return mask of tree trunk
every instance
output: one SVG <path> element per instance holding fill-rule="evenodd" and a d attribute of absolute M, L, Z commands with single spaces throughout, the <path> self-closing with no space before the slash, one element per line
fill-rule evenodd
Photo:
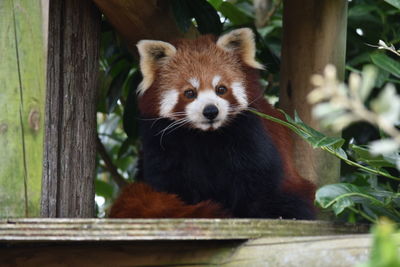
<path fill-rule="evenodd" d="M 91 0 L 51 0 L 49 7 L 48 61 L 47 70 L 46 122 L 43 183 L 42 198 L 42 209 L 41 213 L 43 217 L 94 217 L 94 190 L 96 143 L 96 92 L 99 63 L 99 54 L 101 15 Z"/>
<path fill-rule="evenodd" d="M 283 22 L 284 32 L 283 37 L 280 102 L 283 109 L 293 115 L 294 111 L 298 112 L 303 121 L 314 128 L 319 128 L 318 124 L 311 116 L 311 107 L 307 102 L 306 97 L 311 90 L 310 75 L 322 72 L 325 66 L 329 63 L 336 65 L 339 73 L 343 78 L 345 62 L 346 33 L 347 21 L 347 0 L 313 0 L 295 1 L 285 0 Z M 330 183 L 339 182 L 340 160 L 320 150 L 315 150 L 307 143 L 295 136 L 294 158 L 298 169 L 302 176 L 311 180 L 319 186 Z"/>
<path fill-rule="evenodd" d="M 0 217 L 24 217 L 38 216 L 40 208 L 40 198 L 42 167 L 44 106 L 45 84 L 45 52 L 43 47 L 41 9 L 40 2 L 28 0 L 1 0 L 0 6 L 0 139 Z"/>

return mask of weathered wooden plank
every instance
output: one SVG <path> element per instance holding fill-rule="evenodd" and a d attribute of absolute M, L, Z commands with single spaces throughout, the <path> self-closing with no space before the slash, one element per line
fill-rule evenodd
<path fill-rule="evenodd" d="M 296 110 L 305 123 L 317 129 L 321 128 L 311 115 L 311 106 L 307 104 L 306 98 L 311 89 L 310 78 L 312 74 L 320 73 L 329 62 L 337 66 L 339 75 L 344 75 L 346 43 L 347 15 L 347 0 L 310 0 L 296 1 L 286 0 L 284 2 L 282 58 L 280 102 L 282 108 L 291 114 Z M 321 150 L 315 150 L 299 137 L 294 135 L 295 139 L 294 148 L 294 155 L 297 167 L 301 175 L 311 180 L 319 186 L 330 183 L 338 182 L 340 168 L 338 159 Z"/>
<path fill-rule="evenodd" d="M 49 22 L 46 107 L 46 133 L 41 216 L 46 217 L 94 217 L 94 189 L 96 142 L 96 94 L 99 63 L 99 54 L 101 15 L 91 0 L 54 0 L 49 2 Z"/>
<path fill-rule="evenodd" d="M 371 244 L 371 238 L 367 235 L 349 235 L 345 236 L 307 237 L 292 237 L 264 238 L 247 241 L 157 241 L 151 242 L 147 241 L 92 243 L 80 242 L 64 244 L 44 243 L 33 246 L 26 244 L 15 244 L 0 250 L 0 261 L 3 266 L 83 266 L 87 267 L 112 266 L 225 266 L 234 267 L 253 266 L 290 267 L 305 266 L 309 267 L 332 266 L 353 266 L 358 262 L 366 260 Z"/>
<path fill-rule="evenodd" d="M 344 267 L 353 266 L 357 263 L 367 260 L 371 244 L 371 237 L 368 235 L 341 235 L 339 236 L 328 236 L 322 237 L 318 236 L 310 237 L 291 237 L 269 238 L 262 238 L 248 241 L 238 248 L 230 258 L 223 262 L 224 266 L 237 267 L 247 266 L 296 267 L 300 266 L 315 267 L 325 266 L 334 267 Z"/>
<path fill-rule="evenodd" d="M 17 217 L 38 216 L 40 207 L 40 194 L 42 169 L 43 135 L 45 80 L 45 53 L 43 45 L 42 30 L 41 7 L 40 2 L 27 0 L 5 0 L 0 2 L 0 135 L 0 217 Z"/>
<path fill-rule="evenodd" d="M 276 220 L 258 219 L 153 219 L 40 219 L 10 219 L 0 221 L 0 241 L 95 241 L 99 240 L 110 241 L 150 240 L 207 240 L 244 239 L 264 237 L 289 236 L 338 235 L 338 234 L 365 233 L 368 227 L 362 225 L 355 225 L 335 224 L 327 222 L 315 221 Z"/>

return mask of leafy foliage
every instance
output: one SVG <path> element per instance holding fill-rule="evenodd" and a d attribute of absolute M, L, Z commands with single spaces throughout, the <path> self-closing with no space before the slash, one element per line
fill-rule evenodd
<path fill-rule="evenodd" d="M 376 221 L 381 216 L 385 216 L 400 222 L 400 193 L 396 193 L 394 189 L 389 185 L 379 184 L 377 180 L 377 175 L 400 182 L 400 178 L 391 175 L 384 169 L 387 167 L 394 167 L 394 164 L 387 160 L 382 156 L 374 156 L 370 154 L 368 149 L 354 145 L 350 145 L 354 152 L 353 160 L 349 158 L 346 152 L 342 147 L 345 141 L 343 138 L 328 137 L 304 124 L 296 113 L 294 120 L 284 112 L 287 122 L 256 111 L 252 111 L 262 117 L 281 124 L 289 128 L 298 135 L 315 148 L 320 148 L 338 157 L 344 162 L 354 167 L 358 167 L 359 171 L 352 173 L 359 178 L 351 183 L 342 183 L 324 186 L 317 191 L 316 198 L 316 202 L 323 208 L 328 208 L 333 210 L 336 215 L 343 213 L 346 209 L 354 214 L 361 216 L 365 219 L 372 222 Z"/>
<path fill-rule="evenodd" d="M 102 40 L 100 64 L 100 86 L 97 106 L 98 134 L 101 141 L 109 155 L 115 167 L 122 176 L 128 180 L 134 176 L 135 170 L 134 163 L 137 157 L 137 147 L 133 146 L 137 141 L 137 120 L 136 95 L 132 88 L 135 88 L 140 80 L 138 68 L 137 69 L 138 62 L 134 59 L 113 30 L 108 23 L 104 19 L 102 27 Z M 96 184 L 96 200 L 101 199 L 104 204 L 98 206 L 98 216 L 105 216 L 105 209 L 111 202 L 118 192 L 118 188 L 116 184 L 113 180 L 105 161 L 98 158 Z"/>
<path fill-rule="evenodd" d="M 386 121 L 384 128 L 392 128 L 388 131 L 393 135 L 396 130 L 391 124 L 398 125 L 400 112 L 398 90 L 400 65 L 393 46 L 399 46 L 400 38 L 400 22 L 397 18 L 400 14 L 397 1 L 379 1 L 360 0 L 349 2 L 347 55 L 346 68 L 361 75 L 359 86 L 354 86 L 356 82 L 355 75 L 347 73 L 346 80 L 350 87 L 342 86 L 339 91 L 345 94 L 350 94 L 350 100 L 360 98 L 359 104 L 343 108 L 343 101 L 337 101 L 338 105 L 331 105 L 334 101 L 330 103 L 322 102 L 316 112 L 325 124 L 338 128 L 342 128 L 350 122 L 355 120 L 353 113 L 355 107 L 365 104 L 368 116 L 364 119 L 372 123 L 378 117 L 380 122 Z M 343 148 L 347 155 L 347 160 L 340 158 L 349 165 L 342 165 L 342 183 L 323 187 L 317 191 L 316 202 L 323 208 L 330 209 L 340 218 L 351 222 L 364 221 L 374 222 L 381 216 L 386 216 L 399 223 L 400 206 L 399 167 L 400 158 L 398 146 L 393 139 L 388 139 L 388 132 L 370 126 L 366 127 L 365 123 L 358 123 L 346 128 L 342 134 L 346 141 Z M 376 154 L 391 150 L 383 155 Z M 385 43 L 392 44 L 389 48 Z M 381 50 L 391 50 L 392 53 Z"/>

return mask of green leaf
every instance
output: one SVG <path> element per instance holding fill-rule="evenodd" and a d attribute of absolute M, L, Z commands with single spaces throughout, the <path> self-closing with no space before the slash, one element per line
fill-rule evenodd
<path fill-rule="evenodd" d="M 340 148 L 344 144 L 345 140 L 339 137 L 328 137 L 316 130 L 310 127 L 303 122 L 298 115 L 296 111 L 294 121 L 288 114 L 281 110 L 278 110 L 283 113 L 287 121 L 287 122 L 281 120 L 258 112 L 253 112 L 258 115 L 265 118 L 279 123 L 289 128 L 301 137 L 315 148 L 322 147 L 329 147 L 333 150 Z M 345 154 L 343 150 L 339 152 Z"/>
<path fill-rule="evenodd" d="M 302 133 L 297 127 L 288 121 L 285 121 L 277 118 L 270 115 L 265 114 L 257 111 L 252 110 L 253 113 L 261 117 L 272 121 L 287 127 L 293 131 L 300 136 L 304 138 L 310 137 L 309 136 L 307 133 Z M 303 136 L 302 134 L 303 134 L 305 135 Z"/>
<path fill-rule="evenodd" d="M 223 3 L 223 0 L 208 0 L 209 3 L 217 10 L 219 10 L 220 5 Z"/>
<path fill-rule="evenodd" d="M 257 31 L 256 34 L 256 39 L 258 39 L 259 40 L 258 45 L 258 49 L 259 53 L 257 53 L 257 57 L 260 61 L 264 63 L 265 66 L 269 73 L 275 74 L 279 73 L 280 67 L 280 59 L 272 50 L 270 46 Z"/>
<path fill-rule="evenodd" d="M 400 0 L 384 0 L 385 2 L 395 7 L 400 10 Z"/>
<path fill-rule="evenodd" d="M 352 198 L 353 202 L 361 203 L 367 200 L 372 201 L 376 204 L 385 204 L 375 197 L 376 196 L 371 195 L 367 188 L 359 187 L 352 184 L 346 183 L 340 183 L 338 184 L 333 184 L 324 186 L 319 189 L 316 194 L 316 201 L 321 204 L 322 207 L 326 208 L 333 204 L 342 198 Z"/>
<path fill-rule="evenodd" d="M 255 11 L 253 3 L 246 1 L 237 1 L 239 2 L 235 3 L 235 6 L 250 18 L 253 20 L 255 19 Z"/>
<path fill-rule="evenodd" d="M 124 108 L 123 119 L 123 126 L 125 133 L 126 131 L 127 136 L 134 140 L 138 137 L 138 117 L 137 98 L 136 89 L 142 79 L 142 77 L 139 71 L 137 71 L 133 74 L 131 82 L 131 89 L 128 95 L 126 103 Z"/>
<path fill-rule="evenodd" d="M 204 0 L 186 0 L 189 7 L 192 15 L 196 21 L 200 33 L 205 34 L 212 34 L 219 35 L 222 31 L 222 24 L 219 16 L 217 12 L 212 5 L 208 2 Z"/>
<path fill-rule="evenodd" d="M 383 167 L 397 168 L 394 162 L 390 162 L 390 161 L 382 156 L 377 156 L 373 155 L 369 152 L 368 148 L 351 144 L 350 143 L 349 147 L 354 153 L 353 155 L 356 160 L 359 161 L 367 163 L 369 165 L 379 169 Z"/>
<path fill-rule="evenodd" d="M 296 125 L 307 132 L 312 136 L 322 138 L 326 136 L 322 133 L 312 128 L 303 122 L 300 117 L 296 110 L 294 113 L 294 121 Z"/>
<path fill-rule="evenodd" d="M 335 204 L 332 205 L 332 208 L 336 216 L 342 213 L 345 209 L 354 205 L 354 203 L 351 198 L 341 198 L 343 199 L 338 199 Z"/>
<path fill-rule="evenodd" d="M 388 82 L 389 80 L 390 73 L 389 72 L 385 70 L 379 69 L 378 75 L 376 81 L 376 87 L 381 88 L 385 85 L 384 84 Z"/>
<path fill-rule="evenodd" d="M 332 208 L 335 214 L 339 214 L 348 208 L 359 213 L 373 222 L 377 216 L 386 216 L 400 221 L 400 213 L 393 205 L 392 199 L 399 197 L 399 193 L 394 193 L 389 191 L 372 189 L 368 187 L 361 187 L 346 183 L 327 185 L 319 189 L 316 194 L 316 202 L 323 208 Z M 358 209 L 359 205 L 357 206 L 354 204 L 361 204 L 362 210 Z"/>
<path fill-rule="evenodd" d="M 123 172 L 127 170 L 132 166 L 133 162 L 133 161 L 132 157 L 120 157 L 122 158 L 118 158 L 115 162 L 115 164 L 118 169 L 119 170 Z"/>
<path fill-rule="evenodd" d="M 120 149 L 119 147 L 118 156 L 117 158 L 119 159 L 126 156 L 129 152 L 129 147 L 130 149 L 133 144 L 133 143 L 132 139 L 128 137 L 128 139 L 127 137 L 123 143 L 122 142 Z"/>
<path fill-rule="evenodd" d="M 342 138 L 330 137 L 324 136 L 322 137 L 318 136 L 316 137 L 317 136 L 313 137 L 307 138 L 307 141 L 314 147 L 312 148 L 316 148 L 324 146 L 329 146 L 340 147 L 344 144 L 345 140 Z"/>
<path fill-rule="evenodd" d="M 342 197 L 347 194 L 353 192 L 357 192 L 359 191 L 355 185 L 349 184 L 341 183 L 343 184 L 337 184 L 327 185 L 320 188 L 316 193 L 316 202 L 323 208 L 328 208 L 334 204 L 333 208 L 336 214 L 339 214 L 346 208 L 350 207 L 354 205 L 354 201 L 349 197 Z"/>
<path fill-rule="evenodd" d="M 114 190 L 112 185 L 104 181 L 100 180 L 96 180 L 95 183 L 95 190 L 97 195 L 102 196 L 109 199 L 113 197 L 113 194 Z"/>
<path fill-rule="evenodd" d="M 334 152 L 338 155 L 343 159 L 348 159 L 348 157 L 345 151 L 340 147 L 337 148 L 336 149 L 335 147 Z"/>
<path fill-rule="evenodd" d="M 308 134 L 309 136 L 304 139 L 309 143 L 315 148 L 326 146 L 332 146 L 332 148 L 339 148 L 343 145 L 345 141 L 343 138 L 337 137 L 329 137 L 318 131 L 309 126 L 303 122 L 296 111 L 295 112 L 294 116 L 294 120 L 290 118 L 290 116 L 282 111 L 284 114 L 287 120 L 291 120 L 289 121 L 294 124 Z"/>
<path fill-rule="evenodd" d="M 348 16 L 351 17 L 362 17 L 370 14 L 371 12 L 376 10 L 377 9 L 374 5 L 370 5 L 361 3 L 359 3 L 353 6 L 354 7 L 349 8 L 349 11 Z"/>
<path fill-rule="evenodd" d="M 112 80 L 106 98 L 106 104 L 107 112 L 109 113 L 113 112 L 118 100 L 120 99 L 122 92 L 123 88 L 123 84 L 124 84 L 127 78 L 129 73 L 129 69 L 126 69 L 122 71 Z"/>
<path fill-rule="evenodd" d="M 393 75 L 399 78 L 400 78 L 400 63 L 397 61 L 391 58 L 385 54 L 384 53 L 376 52 L 378 53 L 374 53 L 370 56 L 373 63 L 377 65 L 379 67 L 389 72 Z"/>
<path fill-rule="evenodd" d="M 99 84 L 97 102 L 97 112 L 106 113 L 107 113 L 107 107 L 106 100 L 107 102 L 106 96 L 109 90 L 110 85 L 112 80 L 110 76 L 106 74 L 104 70 L 100 70 L 99 73 Z"/>
<path fill-rule="evenodd" d="M 233 24 L 238 25 L 243 25 L 247 24 L 252 23 L 252 18 L 250 17 L 244 12 L 231 3 L 227 2 L 223 2 L 219 7 L 219 11 L 233 23 Z"/>

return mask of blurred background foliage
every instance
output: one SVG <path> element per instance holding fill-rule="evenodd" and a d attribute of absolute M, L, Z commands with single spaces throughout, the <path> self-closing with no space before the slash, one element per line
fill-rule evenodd
<path fill-rule="evenodd" d="M 384 218 L 372 227 L 373 239 L 372 246 L 368 261 L 358 264 L 354 267 L 396 267 L 400 266 L 400 255 L 399 251 L 400 243 L 400 231 L 394 223 Z"/>
<path fill-rule="evenodd" d="M 138 138 L 138 113 L 136 105 L 136 88 L 141 79 L 137 59 L 132 56 L 122 40 L 105 19 L 103 18 L 100 68 L 101 76 L 97 109 L 99 145 L 96 185 L 96 200 L 99 218 L 105 216 L 106 210 L 118 193 L 119 188 L 125 181 L 132 182 L 135 175 L 136 165 L 140 145 Z M 177 24 L 182 31 L 187 31 L 193 24 L 201 34 L 213 33 L 217 35 L 235 28 L 251 27 L 256 35 L 257 57 L 266 67 L 261 76 L 261 82 L 265 87 L 265 95 L 270 101 L 278 106 L 280 57 L 282 36 L 282 2 L 278 0 L 270 1 L 265 5 L 265 1 L 249 0 L 226 1 L 220 0 L 170 0 L 170 5 Z M 400 42 L 400 5 L 398 0 L 377 1 L 373 0 L 349 0 L 346 66 L 346 81 L 349 71 L 360 72 L 365 64 L 375 64 L 378 69 L 377 80 L 370 97 L 372 99 L 378 95 L 384 84 L 391 82 L 399 89 L 400 81 L 384 63 L 387 57 L 398 60 L 394 55 L 377 50 L 378 40 L 382 40 L 399 48 Z M 362 147 L 370 141 L 381 138 L 383 133 L 370 124 L 359 122 L 348 127 L 343 131 L 344 143 L 343 148 L 357 163 L 365 159 L 365 153 L 356 147 Z M 383 178 L 378 175 L 362 172 L 356 167 L 342 165 L 342 181 L 358 187 L 372 187 L 381 186 L 394 193 L 399 192 L 399 182 Z M 364 204 L 354 203 L 353 209 L 345 208 L 336 214 L 340 220 L 355 222 L 367 221 L 355 211 L 365 209 Z M 398 169 L 384 165 L 377 167 L 398 177 Z"/>

